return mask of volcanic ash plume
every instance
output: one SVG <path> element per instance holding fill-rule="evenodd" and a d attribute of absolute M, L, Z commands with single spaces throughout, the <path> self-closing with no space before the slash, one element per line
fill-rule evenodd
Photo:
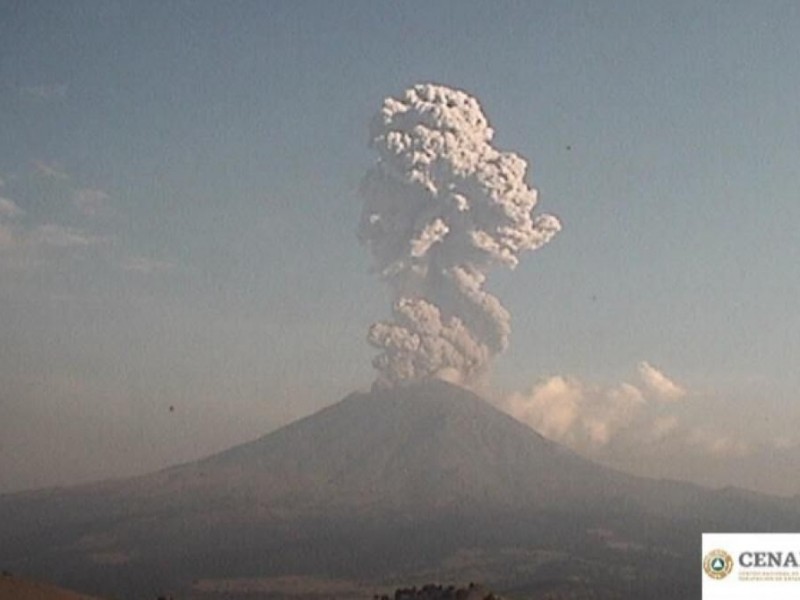
<path fill-rule="evenodd" d="M 431 84 L 421 84 L 407 90 L 400 99 L 387 98 L 370 125 L 370 145 L 379 155 L 375 165 L 366 173 L 361 190 L 364 201 L 358 237 L 371 249 L 377 271 L 393 293 L 393 319 L 371 325 L 367 341 L 383 352 L 372 361 L 379 373 L 378 383 L 389 385 L 437 377 L 469 384 L 485 372 L 490 359 L 508 346 L 510 314 L 497 299 L 482 288 L 489 268 L 497 264 L 515 268 L 520 252 L 540 248 L 560 230 L 560 223 L 553 215 L 532 215 L 537 199 L 536 190 L 525 184 L 526 161 L 512 152 L 501 152 L 491 145 L 493 134 L 477 100 L 464 92 Z"/>

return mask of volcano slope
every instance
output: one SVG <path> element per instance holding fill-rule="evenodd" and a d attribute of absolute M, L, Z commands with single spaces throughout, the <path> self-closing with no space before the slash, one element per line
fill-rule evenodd
<path fill-rule="evenodd" d="M 256 440 L 207 458 L 137 478 L 0 496 L 0 567 L 96 594 L 121 598 L 153 597 L 168 590 L 178 597 L 231 598 L 260 589 L 269 598 L 289 595 L 270 591 L 269 583 L 291 577 L 381 585 L 480 580 L 508 597 L 631 598 L 688 598 L 700 596 L 700 534 L 704 531 L 792 531 L 800 524 L 800 502 L 731 489 L 716 491 L 685 483 L 639 478 L 599 466 L 550 441 L 464 389 L 439 381 L 351 395 L 338 403 Z M 299 589 L 292 597 L 318 597 Z M 357 592 L 342 593 L 336 597 L 358 597 Z M 250 581 L 256 587 L 230 584 Z"/>

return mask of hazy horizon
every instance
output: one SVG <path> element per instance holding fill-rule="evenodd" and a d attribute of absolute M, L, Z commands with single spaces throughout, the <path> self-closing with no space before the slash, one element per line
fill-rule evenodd
<path fill-rule="evenodd" d="M 392 300 L 356 236 L 365 200 L 358 189 L 378 157 L 368 146 L 370 121 L 385 101 L 422 82 L 460 90 L 476 99 L 494 132 L 492 147 L 517 154 L 529 165 L 523 183 L 539 192 L 535 214 L 553 214 L 563 229 L 548 245 L 521 257 L 516 270 L 491 269 L 484 287 L 511 313 L 508 345 L 474 387 L 494 405 L 589 458 L 635 473 L 788 494 L 797 494 L 800 362 L 799 178 L 799 66 L 794 59 L 800 7 L 789 1 L 712 3 L 521 3 L 255 2 L 251 3 L 88 1 L 5 3 L 0 12 L 0 168 L 0 493 L 136 474 L 195 459 L 249 440 L 373 384 L 375 350 L 365 341 L 370 325 L 389 318 Z"/>

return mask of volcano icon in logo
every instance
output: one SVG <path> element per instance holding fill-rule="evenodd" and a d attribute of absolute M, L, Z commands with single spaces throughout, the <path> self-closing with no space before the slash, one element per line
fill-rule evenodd
<path fill-rule="evenodd" d="M 731 572 L 733 565 L 733 559 L 727 552 L 721 549 L 715 549 L 706 554 L 703 560 L 703 567 L 706 574 L 713 579 L 723 579 Z"/>

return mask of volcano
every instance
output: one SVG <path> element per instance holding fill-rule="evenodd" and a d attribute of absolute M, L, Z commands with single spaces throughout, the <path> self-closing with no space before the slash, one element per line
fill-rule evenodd
<path fill-rule="evenodd" d="M 700 533 L 704 531 L 789 531 L 800 519 L 797 502 L 729 489 L 716 491 L 690 484 L 634 477 L 596 464 L 551 441 L 460 387 L 436 381 L 351 395 L 340 402 L 256 440 L 201 460 L 137 478 L 2 496 L 0 502 L 0 567 L 93 594 L 129 598 L 155 597 L 167 591 L 180 598 L 311 597 L 359 598 L 393 585 L 447 579 L 459 583 L 476 579 L 513 598 L 515 592 L 529 599 L 562 593 L 575 598 L 683 598 L 699 596 Z"/>

